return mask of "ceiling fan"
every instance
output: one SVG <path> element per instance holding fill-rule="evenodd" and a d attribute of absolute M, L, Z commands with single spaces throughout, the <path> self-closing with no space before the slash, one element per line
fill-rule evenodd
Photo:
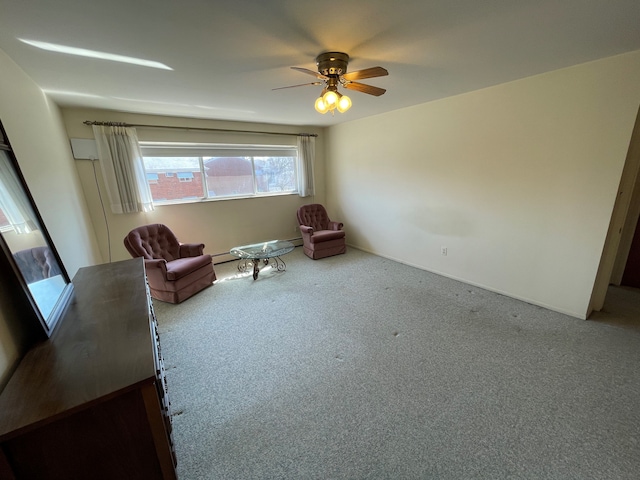
<path fill-rule="evenodd" d="M 355 80 L 385 76 L 389 74 L 385 68 L 378 66 L 347 73 L 347 66 L 350 58 L 346 53 L 338 52 L 325 52 L 316 56 L 317 72 L 302 67 L 290 67 L 295 70 L 315 77 L 320 81 L 284 87 L 274 88 L 273 90 L 313 85 L 325 85 L 315 104 L 316 110 L 323 114 L 329 111 L 333 113 L 335 109 L 342 113 L 348 110 L 352 104 L 350 98 L 338 92 L 338 86 L 375 96 L 379 96 L 385 93 L 385 89 L 357 82 Z"/>

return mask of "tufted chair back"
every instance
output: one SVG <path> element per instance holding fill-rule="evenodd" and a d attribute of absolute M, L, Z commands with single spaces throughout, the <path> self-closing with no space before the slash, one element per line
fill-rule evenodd
<path fill-rule="evenodd" d="M 329 219 L 328 215 L 322 204 L 308 204 L 300 207 L 297 212 L 298 224 L 310 226 L 317 231 L 328 229 Z"/>
<path fill-rule="evenodd" d="M 152 224 L 139 227 L 131 231 L 124 240 L 125 247 L 133 257 L 143 257 L 148 260 L 153 259 L 164 259 L 168 262 L 180 258 L 180 244 L 171 230 L 166 226 L 162 224 Z"/>

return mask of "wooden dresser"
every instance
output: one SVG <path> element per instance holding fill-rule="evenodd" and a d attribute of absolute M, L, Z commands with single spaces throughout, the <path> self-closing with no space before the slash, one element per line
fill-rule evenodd
<path fill-rule="evenodd" d="M 80 269 L 73 280 L 74 294 L 52 337 L 31 349 L 22 360 L 0 397 L 0 479 L 175 479 L 175 455 L 172 444 L 170 411 L 156 321 L 146 282 L 143 259 L 138 258 Z"/>

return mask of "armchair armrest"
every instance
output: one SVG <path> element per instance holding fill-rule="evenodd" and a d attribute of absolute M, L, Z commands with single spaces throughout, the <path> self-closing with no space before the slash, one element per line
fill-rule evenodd
<path fill-rule="evenodd" d="M 184 243 L 185 244 L 180 244 L 180 248 L 179 253 L 181 258 L 189 257 L 193 257 L 203 255 L 204 244 Z"/>
<path fill-rule="evenodd" d="M 149 271 L 156 269 L 161 271 L 166 278 L 167 267 L 167 263 L 165 259 L 145 259 L 144 261 L 146 270 Z"/>
<path fill-rule="evenodd" d="M 341 230 L 343 227 L 343 223 L 338 222 L 334 221 L 329 221 L 328 226 L 329 230 Z"/>
<path fill-rule="evenodd" d="M 299 226 L 301 233 L 306 234 L 312 235 L 314 233 L 314 229 L 312 227 L 303 225 L 301 225 Z"/>

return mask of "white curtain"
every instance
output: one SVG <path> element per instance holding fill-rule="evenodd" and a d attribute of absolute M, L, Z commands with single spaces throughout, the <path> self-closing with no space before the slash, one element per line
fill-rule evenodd
<path fill-rule="evenodd" d="M 110 202 L 112 212 L 118 214 L 125 213 L 146 212 L 154 209 L 150 189 L 146 177 L 141 150 L 138 141 L 136 129 L 122 126 L 102 126 L 94 125 L 93 130 L 96 141 L 99 159 Z"/>
<path fill-rule="evenodd" d="M 300 198 L 314 195 L 314 175 L 313 168 L 315 160 L 315 137 L 308 135 L 301 135 L 297 137 L 298 153 L 298 167 L 297 171 L 298 175 L 298 190 Z"/>
<path fill-rule="evenodd" d="M 18 234 L 23 234 L 38 230 L 37 222 L 33 210 L 11 163 L 9 158 L 5 152 L 0 152 L 0 206 L 13 230 Z"/>

